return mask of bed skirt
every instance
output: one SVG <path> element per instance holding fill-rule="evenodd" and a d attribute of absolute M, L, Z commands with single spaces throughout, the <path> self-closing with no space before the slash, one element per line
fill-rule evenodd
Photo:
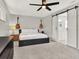
<path fill-rule="evenodd" d="M 49 38 L 39 38 L 41 39 L 36 39 L 24 40 L 20 40 L 19 43 L 19 47 L 32 45 L 38 44 L 49 43 Z"/>

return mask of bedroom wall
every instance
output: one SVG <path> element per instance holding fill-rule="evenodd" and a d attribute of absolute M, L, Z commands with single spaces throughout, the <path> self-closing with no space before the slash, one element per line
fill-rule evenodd
<path fill-rule="evenodd" d="M 33 29 L 38 28 L 40 21 L 40 19 L 34 17 L 26 16 L 19 16 L 19 22 L 21 26 L 21 29 L 30 29 L 35 28 Z M 8 17 L 9 25 L 16 24 L 17 22 L 17 15 L 11 15 L 11 13 L 9 19 Z"/>
<path fill-rule="evenodd" d="M 21 24 L 21 28 L 24 29 L 33 28 L 37 28 L 37 30 L 40 23 L 40 19 L 44 20 L 43 21 L 44 31 L 51 39 L 52 35 L 50 34 L 52 34 L 51 30 L 52 32 L 51 27 L 51 23 L 52 17 L 51 16 L 44 18 L 39 18 L 27 16 L 18 16 L 20 17 L 19 20 L 20 20 L 19 23 Z M 16 24 L 17 15 L 10 15 L 9 19 L 8 17 L 9 25 L 14 24 Z"/>
<path fill-rule="evenodd" d="M 0 19 L 0 36 L 7 36 L 9 34 L 8 30 L 9 28 L 7 18 L 8 14 L 8 10 L 3 1 L 4 0 L 0 0 L 0 9 L 1 7 L 5 9 L 6 15 L 6 20 L 5 21 L 1 21 Z"/>
<path fill-rule="evenodd" d="M 52 18 L 53 20 L 52 16 L 48 16 L 48 17 L 43 18 L 43 22 L 44 28 L 45 33 L 49 36 L 52 41 Z"/>

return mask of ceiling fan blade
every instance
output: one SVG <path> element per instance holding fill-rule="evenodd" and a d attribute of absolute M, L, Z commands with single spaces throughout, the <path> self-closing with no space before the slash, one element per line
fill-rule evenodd
<path fill-rule="evenodd" d="M 45 5 L 50 6 L 59 4 L 59 2 L 55 2 L 53 3 L 48 3 Z"/>
<path fill-rule="evenodd" d="M 43 6 L 40 4 L 31 4 L 29 5 L 39 6 Z"/>
<path fill-rule="evenodd" d="M 43 8 L 41 7 L 38 9 L 36 10 L 38 11 Z"/>
<path fill-rule="evenodd" d="M 47 6 L 46 5 L 46 9 L 50 11 L 52 10 Z"/>

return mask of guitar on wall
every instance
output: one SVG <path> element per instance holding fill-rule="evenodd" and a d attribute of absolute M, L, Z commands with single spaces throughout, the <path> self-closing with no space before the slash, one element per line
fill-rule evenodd
<path fill-rule="evenodd" d="M 19 34 L 22 32 L 21 29 L 19 22 L 19 17 L 17 17 L 17 20 L 16 29 L 19 29 Z"/>
<path fill-rule="evenodd" d="M 20 29 L 19 18 L 18 16 L 17 19 L 16 29 Z"/>
<path fill-rule="evenodd" d="M 39 27 L 38 32 L 43 33 L 44 33 L 43 27 L 42 20 L 40 20 L 40 24 Z"/>

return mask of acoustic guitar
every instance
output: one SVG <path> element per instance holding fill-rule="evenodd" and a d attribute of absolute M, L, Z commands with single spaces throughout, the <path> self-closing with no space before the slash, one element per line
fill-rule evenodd
<path fill-rule="evenodd" d="M 16 29 L 20 29 L 19 18 L 18 16 L 17 19 Z"/>

